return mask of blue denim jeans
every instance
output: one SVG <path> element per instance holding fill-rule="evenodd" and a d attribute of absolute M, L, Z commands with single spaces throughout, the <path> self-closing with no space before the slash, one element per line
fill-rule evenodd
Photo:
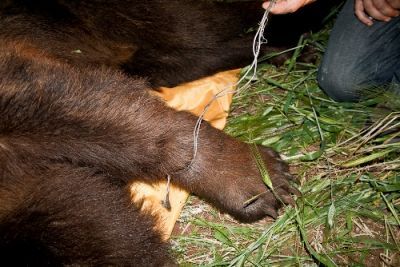
<path fill-rule="evenodd" d="M 318 73 L 318 81 L 322 89 L 331 97 L 335 100 L 348 102 L 357 101 L 364 97 L 373 88 L 377 88 L 374 90 L 384 90 L 388 89 L 400 94 L 400 17 L 394 18 L 389 22 L 383 22 L 375 21 L 371 27 L 366 26 L 357 19 L 354 14 L 354 0 L 347 0 L 343 8 L 338 17 L 330 36 L 329 42 Z"/>

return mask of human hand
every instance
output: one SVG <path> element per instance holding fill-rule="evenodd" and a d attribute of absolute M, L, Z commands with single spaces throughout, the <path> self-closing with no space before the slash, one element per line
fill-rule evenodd
<path fill-rule="evenodd" d="M 296 11 L 302 7 L 306 5 L 316 1 L 317 0 L 277 0 L 273 7 L 271 9 L 271 13 L 276 14 L 281 14 L 292 13 Z M 269 7 L 272 3 L 273 2 L 269 0 L 265 2 L 264 1 L 263 7 L 264 9 L 268 9 Z M 392 0 L 395 1 L 397 0 Z"/>
<path fill-rule="evenodd" d="M 400 15 L 400 0 L 355 0 L 355 13 L 358 19 L 365 24 L 369 26 L 373 25 L 373 19 L 389 22 L 391 18 L 396 17 Z"/>

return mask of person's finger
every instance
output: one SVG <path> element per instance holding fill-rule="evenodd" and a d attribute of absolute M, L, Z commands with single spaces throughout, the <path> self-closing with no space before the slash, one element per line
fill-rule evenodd
<path fill-rule="evenodd" d="M 384 15 L 388 17 L 395 17 L 399 15 L 400 13 L 397 9 L 393 8 L 386 0 L 372 0 L 373 5 L 375 6 L 378 11 L 379 11 Z"/>
<path fill-rule="evenodd" d="M 355 0 L 355 14 L 358 19 L 363 23 L 369 26 L 370 26 L 373 24 L 373 20 L 365 13 L 364 7 L 363 0 Z"/>
<path fill-rule="evenodd" d="M 400 9 L 400 0 L 386 0 L 389 5 L 393 8 L 396 9 Z"/>
<path fill-rule="evenodd" d="M 364 0 L 363 2 L 365 11 L 368 15 L 375 19 L 382 21 L 388 21 L 392 18 L 388 16 L 386 16 L 379 11 L 372 0 Z"/>
<path fill-rule="evenodd" d="M 303 6 L 305 1 L 299 0 L 281 0 L 281 1 L 274 2 L 276 3 L 272 6 L 271 11 L 271 13 L 276 14 L 281 14 L 292 13 L 296 11 Z M 271 4 L 273 4 L 271 1 L 267 1 L 263 3 L 263 7 L 264 9 L 268 9 Z"/>

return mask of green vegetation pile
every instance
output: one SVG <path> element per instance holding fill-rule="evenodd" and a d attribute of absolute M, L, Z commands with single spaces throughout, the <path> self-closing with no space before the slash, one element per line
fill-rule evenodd
<path fill-rule="evenodd" d="M 291 170 L 299 179 L 298 188 L 303 195 L 296 198 L 296 205 L 284 208 L 276 221 L 267 220 L 254 224 L 239 224 L 228 216 L 221 214 L 203 202 L 193 197 L 185 209 L 173 240 L 174 251 L 183 266 L 400 266 L 400 97 L 388 93 L 382 94 L 383 88 L 375 88 L 361 103 L 337 103 L 325 95 L 318 86 L 316 79 L 318 61 L 314 64 L 300 63 L 299 56 L 306 47 L 312 47 L 320 58 L 326 45 L 329 28 L 299 41 L 298 46 L 291 49 L 294 53 L 280 68 L 265 63 L 265 59 L 277 55 L 269 55 L 261 59 L 261 65 L 250 87 L 235 96 L 226 132 L 246 142 L 274 147 L 291 166 Z"/>

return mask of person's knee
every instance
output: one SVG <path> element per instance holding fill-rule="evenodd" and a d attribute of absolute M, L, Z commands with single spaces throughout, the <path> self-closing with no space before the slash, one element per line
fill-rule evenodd
<path fill-rule="evenodd" d="M 333 72 L 329 72 L 322 66 L 318 72 L 318 83 L 321 89 L 330 97 L 334 100 L 340 102 L 353 102 L 359 100 L 358 84 L 354 76 L 349 73 L 340 73 L 340 70 Z"/>

